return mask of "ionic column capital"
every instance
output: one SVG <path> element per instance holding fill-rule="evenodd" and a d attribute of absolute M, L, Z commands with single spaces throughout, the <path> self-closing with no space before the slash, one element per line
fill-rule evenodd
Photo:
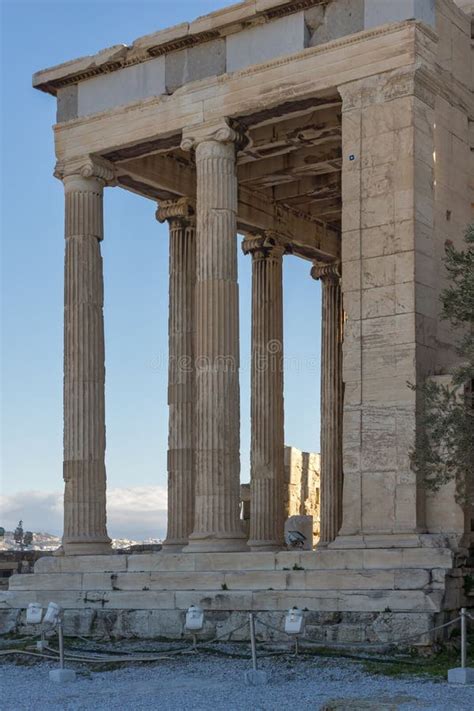
<path fill-rule="evenodd" d="M 112 163 L 101 158 L 85 156 L 68 161 L 57 161 L 53 175 L 64 182 L 65 186 L 71 182 L 68 178 L 72 178 L 76 181 L 84 180 L 84 185 L 87 185 L 87 180 L 95 180 L 103 187 L 106 185 L 113 186 L 115 183 L 115 169 Z"/>
<path fill-rule="evenodd" d="M 339 285 L 341 277 L 341 271 L 339 262 L 326 263 L 322 262 L 314 262 L 311 271 L 312 278 L 316 280 L 320 280 L 324 283 L 331 283 L 335 285 Z"/>
<path fill-rule="evenodd" d="M 160 201 L 159 203 L 155 215 L 158 222 L 163 223 L 168 220 L 170 224 L 176 222 L 178 223 L 191 225 L 195 223 L 196 215 L 196 202 L 188 197 L 178 198 L 179 199 Z"/>
<path fill-rule="evenodd" d="M 203 124 L 183 130 L 181 146 L 181 150 L 190 151 L 196 148 L 200 144 L 208 142 L 226 144 L 233 143 L 238 150 L 248 143 L 248 139 L 243 128 L 238 125 L 237 122 L 226 118 L 209 123 Z"/>
<path fill-rule="evenodd" d="M 242 250 L 244 254 L 251 254 L 254 260 L 265 259 L 280 259 L 285 253 L 289 242 L 282 236 L 277 233 L 268 231 L 260 235 L 253 235 L 245 237 L 242 243 Z"/>

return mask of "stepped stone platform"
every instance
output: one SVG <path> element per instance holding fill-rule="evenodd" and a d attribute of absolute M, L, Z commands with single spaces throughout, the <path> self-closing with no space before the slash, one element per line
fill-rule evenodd
<path fill-rule="evenodd" d="M 395 548 L 364 547 L 348 549 L 327 548 L 308 552 L 191 553 L 177 554 L 163 552 L 148 554 L 46 557 L 36 561 L 34 574 L 12 575 L 8 592 L 0 593 L 0 616 L 3 631 L 30 632 L 24 623 L 25 607 L 34 600 L 46 606 L 52 600 L 64 607 L 66 633 L 95 636 L 180 638 L 185 635 L 184 624 L 185 612 L 192 603 L 205 609 L 206 624 L 203 635 L 208 637 L 229 632 L 244 621 L 249 611 L 260 613 L 261 619 L 283 630 L 283 617 L 288 607 L 297 606 L 304 610 L 306 621 L 305 636 L 310 640 L 355 643 L 393 641 L 405 636 L 420 633 L 420 638 L 412 643 L 426 645 L 434 640 L 427 630 L 452 616 L 462 603 L 462 573 L 456 566 L 456 552 L 446 547 L 437 547 L 432 536 L 401 539 Z M 259 633 L 265 639 L 286 639 L 284 635 L 260 626 Z M 247 639 L 248 630 L 243 628 L 232 639 Z"/>

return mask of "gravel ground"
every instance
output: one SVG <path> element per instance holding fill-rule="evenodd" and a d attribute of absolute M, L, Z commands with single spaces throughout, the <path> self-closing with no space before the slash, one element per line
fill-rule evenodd
<path fill-rule="evenodd" d="M 262 659 L 258 666 L 269 674 L 269 684 L 259 687 L 246 686 L 244 674 L 251 664 L 248 660 L 202 655 L 198 657 L 186 656 L 141 666 L 136 665 L 104 672 L 80 669 L 76 682 L 60 685 L 49 681 L 48 671 L 56 665 L 43 661 L 26 665 L 17 665 L 7 662 L 0 664 L 0 710 L 7 711 L 105 710 L 109 709 L 177 711 L 182 709 L 222 711 L 264 711 L 298 707 L 317 710 L 364 711 L 427 709 L 445 711 L 474 711 L 474 686 L 464 687 L 409 677 L 395 679 L 378 675 L 372 676 L 363 671 L 362 665 L 357 661 L 318 657 L 297 659 L 287 656 Z"/>

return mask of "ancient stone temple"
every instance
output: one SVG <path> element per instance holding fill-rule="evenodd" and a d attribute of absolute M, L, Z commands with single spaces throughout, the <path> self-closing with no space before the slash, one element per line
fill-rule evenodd
<path fill-rule="evenodd" d="M 53 599 L 65 607 L 67 625 L 89 635 L 106 622 L 114 633 L 181 635 L 186 607 L 193 603 L 204 607 L 208 623 L 232 626 L 248 610 L 260 611 L 276 624 L 292 604 L 305 609 L 309 637 L 361 641 L 396 638 L 405 630 L 422 633 L 448 617 L 463 603 L 463 567 L 471 541 L 471 513 L 456 503 L 452 486 L 429 494 L 410 467 L 409 455 L 417 423 L 417 393 L 407 386 L 434 375 L 448 376 L 456 357 L 451 332 L 440 319 L 439 295 L 444 279 L 442 260 L 445 239 L 458 244 L 473 215 L 474 112 L 471 31 L 474 2 L 446 0 L 246 0 L 211 14 L 34 74 L 33 86 L 57 98 L 57 123 L 54 128 L 57 176 L 65 191 L 64 532 L 62 555 L 37 561 L 34 574 L 15 576 L 0 600 L 1 613 L 16 624 L 26 603 Z M 106 526 L 104 355 L 102 240 L 115 238 L 103 232 L 103 192 L 112 188 L 132 191 L 157 204 L 156 219 L 169 225 L 169 487 L 168 530 L 162 553 L 113 556 Z M 284 540 L 285 486 L 283 383 L 282 264 L 289 253 L 307 261 L 309 279 L 319 280 L 322 290 L 320 542 L 312 552 L 287 551 Z M 250 519 L 247 534 L 240 516 L 238 251 L 241 247 L 252 265 L 252 342 Z"/>

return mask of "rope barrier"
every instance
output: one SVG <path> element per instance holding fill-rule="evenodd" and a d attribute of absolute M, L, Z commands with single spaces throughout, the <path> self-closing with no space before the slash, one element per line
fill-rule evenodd
<path fill-rule="evenodd" d="M 199 649 L 203 649 L 225 638 L 230 641 L 231 635 L 249 625 L 249 619 L 245 621 L 233 629 L 217 635 L 212 639 L 200 642 L 191 647 L 181 647 L 177 649 L 170 649 L 154 654 L 127 653 L 113 652 L 91 651 L 83 653 L 79 649 L 77 654 L 72 650 L 65 650 L 65 658 L 69 661 L 87 663 L 115 663 L 138 662 L 154 662 L 171 659 L 176 655 L 194 653 Z M 442 629 L 450 627 L 466 617 L 474 622 L 474 616 L 463 610 L 461 615 L 445 623 L 421 632 L 404 636 L 396 640 L 388 641 L 383 640 L 368 642 L 341 643 L 328 641 L 320 642 L 305 641 L 305 648 L 317 648 L 338 649 L 345 648 L 392 647 L 408 641 L 416 639 Z M 59 656 L 59 650 L 45 645 L 45 650 L 51 654 L 16 649 L 0 650 L 0 655 L 5 656 L 11 654 L 20 654 L 49 659 L 58 660 Z M 254 613 L 254 618 L 256 622 L 280 635 L 285 634 L 290 640 L 294 640 L 295 636 L 288 633 L 283 629 L 278 628 L 261 618 L 258 614 Z M 272 656 L 283 655 L 287 652 L 270 652 L 262 656 Z M 94 641 L 78 636 L 88 642 Z"/>
<path fill-rule="evenodd" d="M 131 654 L 119 656 L 99 656 L 99 653 L 94 652 L 90 652 L 86 655 L 76 654 L 68 650 L 65 651 L 65 658 L 69 661 L 76 661 L 98 663 L 117 663 L 138 661 L 149 662 L 172 658 L 172 656 L 185 653 L 190 654 L 194 653 L 197 648 L 203 648 L 223 639 L 224 637 L 228 637 L 237 631 L 249 624 L 247 620 L 235 628 L 219 635 L 208 641 L 204 641 L 197 644 L 192 648 L 186 647 L 170 650 L 160 654 L 154 655 L 137 655 Z M 59 655 L 59 651 L 51 647 L 46 647 L 47 651 Z M 52 657 L 57 659 L 59 657 Z"/>
<path fill-rule="evenodd" d="M 395 646 L 403 642 L 421 637 L 435 631 L 451 626 L 460 620 L 462 616 L 460 616 L 446 623 L 434 627 L 419 633 L 408 635 L 397 640 L 389 641 L 384 641 L 355 643 L 338 643 L 328 641 L 319 643 L 311 642 L 312 646 L 321 646 L 329 648 L 365 647 L 372 647 Z M 260 624 L 280 634 L 282 633 L 286 634 L 291 640 L 294 636 L 290 635 L 283 630 L 275 627 L 263 620 L 257 615 L 255 617 Z"/>

